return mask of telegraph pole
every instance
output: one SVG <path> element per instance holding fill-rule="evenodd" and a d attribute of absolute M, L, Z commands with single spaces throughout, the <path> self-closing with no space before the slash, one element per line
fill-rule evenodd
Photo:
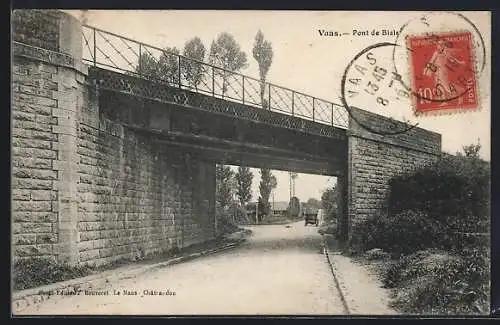
<path fill-rule="evenodd" d="M 259 224 L 258 215 L 258 202 L 257 200 L 256 207 L 256 224 Z"/>
<path fill-rule="evenodd" d="M 295 196 L 295 180 L 297 177 L 298 176 L 297 173 L 293 172 L 289 172 L 290 180 L 290 199 Z"/>

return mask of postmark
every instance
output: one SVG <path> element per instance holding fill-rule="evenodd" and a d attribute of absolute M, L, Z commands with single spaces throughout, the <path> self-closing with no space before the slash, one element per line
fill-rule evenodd
<path fill-rule="evenodd" d="M 396 44 L 386 42 L 372 45 L 357 53 L 347 66 L 341 80 L 341 96 L 340 100 L 352 119 L 362 127 L 372 133 L 383 135 L 395 135 L 404 133 L 416 127 L 418 123 L 409 120 L 411 113 L 409 109 L 411 102 L 411 93 L 400 83 L 401 77 L 394 69 L 391 59 L 391 53 Z M 365 121 L 350 108 L 355 107 L 363 109 L 370 107 L 376 112 L 389 118 L 393 122 L 386 125 L 374 125 Z"/>
<path fill-rule="evenodd" d="M 486 57 L 486 51 L 483 37 L 473 22 L 460 13 L 446 12 L 438 12 L 419 15 L 402 26 L 396 39 L 396 45 L 393 49 L 393 55 L 394 69 L 401 77 L 400 83 L 413 95 L 411 105 L 416 116 L 451 114 L 457 112 L 475 111 L 481 108 L 478 81 L 485 67 Z"/>

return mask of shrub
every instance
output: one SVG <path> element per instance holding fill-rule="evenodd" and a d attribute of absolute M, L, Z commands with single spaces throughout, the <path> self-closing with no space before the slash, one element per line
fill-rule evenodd
<path fill-rule="evenodd" d="M 248 224 L 251 222 L 248 216 L 247 210 L 243 207 L 236 204 L 232 204 L 229 208 L 228 212 L 230 216 L 232 216 L 235 223 L 238 224 Z"/>
<path fill-rule="evenodd" d="M 13 290 L 22 290 L 66 280 L 86 276 L 94 272 L 94 268 L 87 266 L 71 266 L 66 263 L 58 263 L 52 259 L 31 258 L 29 259 L 22 259 L 16 260 L 13 264 Z"/>
<path fill-rule="evenodd" d="M 337 222 L 334 220 L 325 220 L 325 221 L 320 227 L 318 231 L 321 234 L 325 234 L 336 235 L 337 233 Z"/>
<path fill-rule="evenodd" d="M 488 231 L 490 210 L 490 169 L 489 164 L 475 157 L 456 156 L 446 155 L 436 164 L 416 171 L 410 174 L 395 177 L 390 181 L 389 214 L 394 215 L 406 210 L 419 210 L 447 224 L 456 231 Z"/>
<path fill-rule="evenodd" d="M 402 258 L 390 266 L 384 276 L 383 280 L 386 287 L 397 288 L 393 305 L 405 313 L 460 314 L 480 313 L 486 311 L 488 300 L 488 278 L 487 274 L 475 280 L 470 278 L 479 276 L 478 267 L 488 273 L 488 268 L 486 264 L 476 263 L 458 256 L 449 254 L 445 252 L 428 250 L 419 252 Z"/>
<path fill-rule="evenodd" d="M 397 289 L 393 305 L 405 313 L 458 314 L 473 314 L 487 312 L 489 301 L 489 262 L 490 166 L 476 156 L 456 156 L 446 155 L 435 165 L 417 170 L 412 173 L 393 178 L 390 182 L 389 208 L 387 215 L 374 216 L 362 223 L 353 226 L 354 243 L 360 250 L 379 248 L 392 253 L 393 257 L 400 257 L 395 261 L 386 263 L 383 279 L 384 287 Z"/>
<path fill-rule="evenodd" d="M 357 234 L 356 239 L 350 244 L 356 248 L 363 251 L 375 248 L 379 248 L 395 256 L 412 253 L 426 248 L 435 247 L 440 247 L 448 243 L 446 236 L 443 236 L 444 230 L 442 225 L 434 219 L 421 211 L 403 211 L 394 217 L 383 215 L 369 218 L 365 221 L 353 227 L 353 233 Z"/>
<path fill-rule="evenodd" d="M 410 283 L 415 279 L 433 273 L 439 277 L 445 269 L 454 270 L 464 262 L 459 257 L 435 250 L 423 250 L 411 255 L 404 256 L 394 263 L 388 269 L 383 280 L 384 285 L 389 288 L 401 286 Z"/>
<path fill-rule="evenodd" d="M 216 211 L 217 229 L 218 236 L 222 236 L 236 231 L 237 229 L 238 231 L 238 227 L 234 222 L 233 216 L 230 212 L 229 209 L 227 209 L 220 207 L 216 207 Z"/>

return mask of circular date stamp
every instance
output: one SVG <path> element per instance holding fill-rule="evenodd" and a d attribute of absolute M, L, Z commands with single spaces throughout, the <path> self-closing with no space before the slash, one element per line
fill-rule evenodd
<path fill-rule="evenodd" d="M 404 133 L 416 127 L 417 123 L 409 121 L 412 112 L 407 109 L 411 104 L 411 93 L 401 84 L 401 76 L 394 69 L 391 59 L 391 54 L 396 44 L 390 43 L 378 43 L 370 46 L 357 53 L 347 66 L 341 80 L 341 96 L 340 100 L 352 119 L 359 125 L 370 132 L 381 135 L 395 135 Z M 386 124 L 375 124 L 365 120 L 354 108 L 364 108 L 366 107 L 374 108 L 376 113 L 388 117 Z"/>

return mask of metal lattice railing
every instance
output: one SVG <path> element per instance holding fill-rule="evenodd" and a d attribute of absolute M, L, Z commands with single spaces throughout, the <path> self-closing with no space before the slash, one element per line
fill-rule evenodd
<path fill-rule="evenodd" d="M 263 83 L 258 79 L 250 77 L 158 48 L 109 32 L 94 27 L 83 25 L 83 60 L 91 65 L 123 73 L 130 74 L 162 82 L 170 86 L 205 94 L 251 106 L 258 107 L 346 129 L 348 125 L 348 113 L 341 105 L 314 97 L 303 93 L 269 83 Z"/>

